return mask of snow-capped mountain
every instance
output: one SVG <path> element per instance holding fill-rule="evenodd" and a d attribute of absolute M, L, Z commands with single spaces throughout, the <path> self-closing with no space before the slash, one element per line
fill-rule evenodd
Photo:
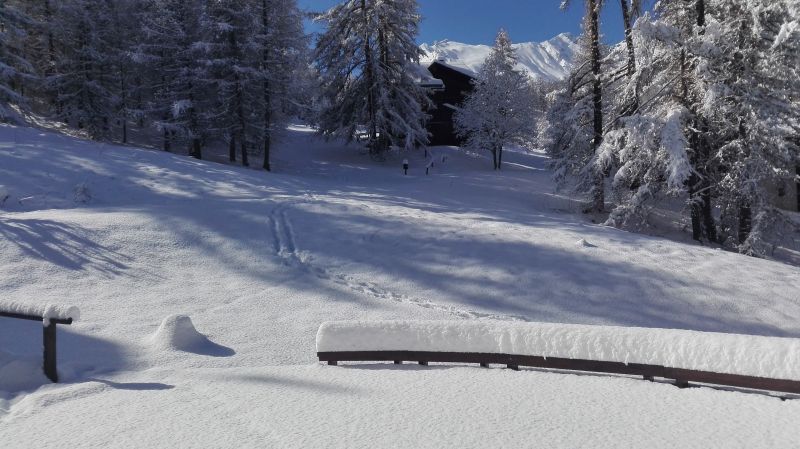
<path fill-rule="evenodd" d="M 533 78 L 545 80 L 561 80 L 567 76 L 572 63 L 577 46 L 576 38 L 569 33 L 562 33 L 549 40 L 540 43 L 530 42 L 514 44 L 518 60 L 518 68 L 528 71 Z M 472 73 L 477 73 L 492 50 L 492 46 L 466 44 L 447 40 L 443 40 L 428 44 L 422 44 L 421 48 L 425 53 L 422 62 L 429 63 L 437 60 Z"/>

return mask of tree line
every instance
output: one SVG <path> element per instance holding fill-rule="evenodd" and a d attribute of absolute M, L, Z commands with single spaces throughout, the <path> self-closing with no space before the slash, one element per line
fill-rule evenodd
<path fill-rule="evenodd" d="M 304 83 L 309 83 L 309 44 L 303 29 L 303 16 L 293 0 L 6 0 L 0 2 L 0 114 L 5 119 L 15 114 L 9 105 L 52 117 L 84 131 L 92 138 L 129 142 L 132 127 L 158 130 L 164 151 L 182 149 L 198 159 L 203 157 L 203 149 L 209 142 L 224 141 L 229 145 L 229 159 L 248 165 L 250 152 L 263 154 L 263 168 L 270 170 L 270 146 L 286 114 L 296 114 Z"/>

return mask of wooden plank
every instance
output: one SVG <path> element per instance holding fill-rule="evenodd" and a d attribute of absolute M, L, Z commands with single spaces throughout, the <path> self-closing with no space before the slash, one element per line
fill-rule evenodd
<path fill-rule="evenodd" d="M 677 385 L 684 387 L 691 382 L 800 394 L 800 381 L 768 378 L 694 370 L 672 368 L 655 365 L 576 359 L 507 354 L 411 351 L 344 351 L 340 352 L 318 352 L 319 361 L 337 360 L 342 361 L 378 361 L 415 360 L 421 362 L 433 362 L 479 364 L 484 367 L 490 364 L 503 364 L 513 369 L 522 366 L 573 371 L 594 372 L 640 376 L 645 379 L 652 380 L 656 377 L 675 380 Z"/>

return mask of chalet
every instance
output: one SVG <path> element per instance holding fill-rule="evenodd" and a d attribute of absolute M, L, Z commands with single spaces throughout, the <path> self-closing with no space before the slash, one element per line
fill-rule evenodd
<path fill-rule="evenodd" d="M 426 127 L 430 134 L 429 145 L 452 145 L 457 146 L 462 144 L 463 140 L 456 135 L 454 124 L 454 113 L 473 89 L 474 74 L 469 70 L 450 65 L 443 61 L 435 61 L 425 68 L 421 67 L 423 72 L 420 78 L 420 85 L 430 90 L 433 107 L 426 112 L 430 115 Z"/>

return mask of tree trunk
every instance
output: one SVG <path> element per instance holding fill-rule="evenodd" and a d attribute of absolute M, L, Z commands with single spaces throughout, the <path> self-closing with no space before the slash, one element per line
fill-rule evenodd
<path fill-rule="evenodd" d="M 634 46 L 632 34 L 632 25 L 631 23 L 632 19 L 630 10 L 628 0 L 620 0 L 622 12 L 626 45 L 628 53 L 627 73 L 630 78 L 634 75 L 636 68 L 636 63 Z"/>
<path fill-rule="evenodd" d="M 713 216 L 712 197 L 712 185 L 709 170 L 710 148 L 705 136 L 708 131 L 708 126 L 704 119 L 700 117 L 690 97 L 688 75 L 688 68 L 689 62 L 684 48 L 681 52 L 681 72 L 682 92 L 684 104 L 692 112 L 693 118 L 689 139 L 691 154 L 690 160 L 693 170 L 688 183 L 693 239 L 702 242 L 717 242 L 716 222 Z M 705 11 L 704 0 L 695 0 L 696 23 L 702 35 L 705 24 Z"/>
<path fill-rule="evenodd" d="M 229 143 L 229 161 L 232 162 L 236 162 L 236 141 L 235 134 L 231 132 Z"/>
<path fill-rule="evenodd" d="M 498 154 L 497 169 L 500 170 L 501 170 L 502 162 L 502 158 L 503 150 L 502 145 L 499 149 L 498 147 Z"/>
<path fill-rule="evenodd" d="M 592 150 L 596 153 L 602 142 L 603 134 L 602 89 L 600 51 L 599 28 L 599 7 L 598 0 L 588 0 L 589 16 L 589 28 L 591 51 L 591 60 L 593 79 L 593 91 L 592 95 L 593 109 L 593 121 L 594 135 L 592 141 Z M 605 208 L 604 199 L 604 194 L 605 184 L 603 171 L 599 167 L 595 167 L 594 179 L 594 186 L 592 194 L 592 210 L 595 212 L 603 212 Z"/>
<path fill-rule="evenodd" d="M 269 78 L 265 76 L 263 88 L 264 113 L 263 132 L 263 149 L 264 153 L 263 168 L 267 171 L 271 171 L 270 154 L 271 146 L 272 104 L 272 100 L 270 91 L 271 87 Z M 263 32 L 265 36 L 269 34 L 269 15 L 268 17 L 269 6 L 267 0 L 262 0 L 262 20 Z M 265 44 L 262 54 L 262 70 L 266 71 L 269 64 L 270 53 L 268 44 Z"/>
<path fill-rule="evenodd" d="M 369 16 L 367 8 L 366 0 L 361 0 L 361 5 L 364 23 L 365 34 L 364 35 L 364 46 L 365 64 L 364 71 L 368 88 L 367 92 L 370 152 L 374 153 L 377 152 L 377 121 L 376 100 L 374 91 L 375 87 L 375 76 L 372 57 L 372 49 L 370 45 L 370 41 Z"/>
<path fill-rule="evenodd" d="M 196 138 L 195 137 L 192 141 L 193 149 L 193 156 L 197 159 L 202 159 L 200 139 Z"/>
<path fill-rule="evenodd" d="M 741 246 L 748 238 L 752 229 L 752 210 L 750 204 L 745 200 L 743 200 L 739 207 L 738 216 L 739 220 L 738 233 L 738 242 Z"/>
<path fill-rule="evenodd" d="M 267 171 L 271 171 L 270 155 L 271 145 L 271 139 L 270 132 L 266 130 L 264 138 L 264 155 L 263 168 Z"/>
<path fill-rule="evenodd" d="M 800 165 L 796 165 L 796 173 L 797 177 L 796 184 L 796 195 L 797 207 L 797 211 L 800 211 Z"/>
<path fill-rule="evenodd" d="M 247 150 L 246 140 L 243 136 L 240 140 L 241 153 L 242 159 L 242 165 L 246 167 L 250 166 L 249 165 L 248 155 Z"/>
<path fill-rule="evenodd" d="M 165 127 L 163 131 L 163 147 L 164 151 L 169 152 L 171 151 L 171 141 L 170 137 L 169 130 Z M 170 114 L 166 113 L 162 116 L 165 123 L 169 120 L 169 115 Z"/>
<path fill-rule="evenodd" d="M 497 161 L 497 152 L 496 148 L 492 148 L 491 151 L 492 154 L 493 170 L 497 170 L 498 166 Z"/>

